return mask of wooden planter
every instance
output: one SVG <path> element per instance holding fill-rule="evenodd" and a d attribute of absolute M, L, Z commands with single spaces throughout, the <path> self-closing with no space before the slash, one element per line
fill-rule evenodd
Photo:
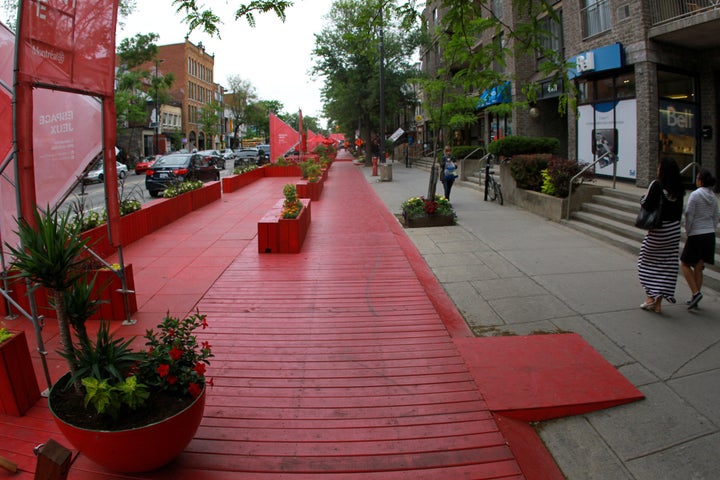
<path fill-rule="evenodd" d="M 270 164 L 272 165 L 267 165 L 261 168 L 264 172 L 264 176 L 269 177 L 301 177 L 302 173 L 300 167 L 296 165 L 281 166 Z"/>
<path fill-rule="evenodd" d="M 454 224 L 454 215 L 428 215 L 423 217 L 409 218 L 404 216 L 405 226 L 408 228 L 421 228 L 445 226 L 450 226 Z"/>
<path fill-rule="evenodd" d="M 307 199 L 301 199 L 303 206 L 299 216 L 294 219 L 282 219 L 281 215 L 283 200 L 279 201 L 258 223 L 258 249 L 259 253 L 299 253 L 307 233 L 311 220 L 311 200 Z"/>
<path fill-rule="evenodd" d="M 100 308 L 90 319 L 95 320 L 101 320 L 122 321 L 126 319 L 123 297 L 121 291 L 121 282 L 118 276 L 110 270 L 101 269 L 91 272 L 90 276 L 97 274 L 94 287 L 97 298 L 101 301 Z M 25 280 L 21 280 L 11 283 L 11 297 L 28 313 L 30 309 Z M 38 287 L 35 292 L 35 299 L 39 314 L 54 317 L 55 313 L 49 302 L 47 290 L 42 287 Z M 129 290 L 134 290 L 134 281 L 132 263 L 125 266 L 126 283 Z M 129 313 L 133 315 L 137 310 L 136 294 L 133 292 L 128 294 Z"/>
<path fill-rule="evenodd" d="M 313 201 L 318 201 L 322 192 L 324 182 L 322 178 L 316 182 L 310 182 L 306 180 L 302 180 L 301 182 L 296 184 L 297 195 L 300 199 L 305 198 L 309 199 Z"/>
<path fill-rule="evenodd" d="M 0 345 L 0 414 L 15 416 L 21 416 L 35 404 L 40 397 L 40 392 L 33 367 L 25 334 L 23 331 L 11 332 L 15 335 Z"/>
<path fill-rule="evenodd" d="M 250 184 L 259 179 L 264 177 L 264 170 L 260 168 L 241 174 L 228 176 L 222 178 L 222 191 L 225 193 L 230 193 Z"/>

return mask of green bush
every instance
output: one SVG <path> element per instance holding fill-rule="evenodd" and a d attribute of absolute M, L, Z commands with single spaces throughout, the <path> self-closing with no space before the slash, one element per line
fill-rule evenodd
<path fill-rule="evenodd" d="M 490 143 L 487 150 L 495 156 L 511 157 L 522 154 L 554 154 L 560 149 L 560 141 L 556 138 L 542 137 L 508 136 Z"/>
<path fill-rule="evenodd" d="M 467 158 L 472 159 L 479 159 L 483 157 L 486 153 L 486 148 L 476 145 L 464 145 L 462 146 L 458 146 L 452 147 L 452 153 L 456 159 L 463 159 Z M 476 151 L 474 150 L 479 149 Z"/>
<path fill-rule="evenodd" d="M 551 158 L 550 154 L 543 154 L 539 155 L 517 155 L 513 156 L 510 162 L 510 166 L 511 174 L 517 184 L 518 188 L 535 191 L 541 191 L 544 182 L 543 180 L 542 171 L 546 169 Z"/>
<path fill-rule="evenodd" d="M 543 186 L 543 192 L 557 197 L 564 198 L 568 196 L 569 192 L 569 181 L 582 170 L 587 164 L 574 161 L 558 157 L 554 157 L 548 162 L 545 180 L 546 185 Z M 581 176 L 580 181 L 589 180 L 593 177 L 592 172 L 586 172 Z"/>

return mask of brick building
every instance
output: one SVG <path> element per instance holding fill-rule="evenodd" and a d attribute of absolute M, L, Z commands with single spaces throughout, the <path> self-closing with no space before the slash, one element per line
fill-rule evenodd
<path fill-rule="evenodd" d="M 202 43 L 193 44 L 186 38 L 182 43 L 159 46 L 160 71 L 164 74 L 171 73 L 175 76 L 175 81 L 170 93 L 175 101 L 181 108 L 181 131 L 183 148 L 200 150 L 207 149 L 220 148 L 223 136 L 223 120 L 222 116 L 216 128 L 214 135 L 204 131 L 200 121 L 200 113 L 204 106 L 212 102 L 222 105 L 224 92 L 222 87 L 214 82 L 214 54 L 207 53 Z"/>
<path fill-rule="evenodd" d="M 720 4 L 713 0 L 561 0 L 553 3 L 561 21 L 544 20 L 551 35 L 544 41 L 576 66 L 568 73 L 579 90 L 577 114 L 559 115 L 558 98 L 562 91 L 562 85 L 541 76 L 536 65 L 543 59 L 526 57 L 509 59 L 504 71 L 510 81 L 482 92 L 466 92 L 478 96 L 478 123 L 460 135 L 463 143 L 487 143 L 498 137 L 512 134 L 555 137 L 560 139 L 564 156 L 592 163 L 607 149 L 614 152 L 596 165 L 596 174 L 611 176 L 615 163 L 618 177 L 645 186 L 653 178 L 660 158 L 670 155 L 682 167 L 689 166 L 686 176 L 690 182 L 694 177 L 692 166 L 702 165 L 718 176 L 718 117 L 720 78 L 720 55 L 717 48 L 720 43 Z M 535 81 L 542 87 L 533 108 L 514 108 L 509 115 L 500 116 L 487 113 L 486 108 L 493 104 L 511 100 L 524 101 L 522 86 Z M 511 0 L 493 0 L 487 5 L 510 26 L 517 24 L 519 16 Z M 433 76 L 443 58 L 437 44 L 422 53 L 423 69 Z M 440 25 L 443 14 L 439 1 L 429 1 L 423 13 L 431 27 Z M 498 38 L 484 38 L 480 42 L 498 41 Z"/>

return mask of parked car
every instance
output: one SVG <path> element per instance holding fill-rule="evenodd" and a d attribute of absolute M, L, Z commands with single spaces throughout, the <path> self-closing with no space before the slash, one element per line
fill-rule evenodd
<path fill-rule="evenodd" d="M 218 168 L 222 170 L 225 168 L 225 160 L 219 151 L 215 150 L 204 150 L 196 152 L 196 153 L 204 157 L 204 161 L 211 165 L 214 165 Z"/>
<path fill-rule="evenodd" d="M 235 155 L 234 166 L 236 168 L 240 166 L 251 164 L 257 164 L 258 158 L 258 149 L 254 147 L 240 149 L 235 151 Z"/>
<path fill-rule="evenodd" d="M 156 197 L 170 185 L 181 183 L 186 180 L 219 181 L 220 177 L 220 169 L 206 157 L 198 153 L 173 153 L 160 158 L 146 171 L 145 184 L 147 189 L 152 197 Z"/>
<path fill-rule="evenodd" d="M 265 158 L 266 156 L 269 161 L 272 157 L 271 155 L 270 157 L 270 147 L 271 146 L 266 143 L 265 143 L 258 145 L 254 145 L 256 146 L 254 147 L 258 149 L 258 153 L 261 149 L 265 154 Z"/>
<path fill-rule="evenodd" d="M 220 151 L 220 153 L 225 160 L 234 160 L 235 158 L 235 153 L 232 149 L 228 148 L 224 149 L 225 150 Z"/>
<path fill-rule="evenodd" d="M 82 179 L 83 184 L 102 183 L 104 179 L 104 166 L 102 162 L 100 162 L 93 169 L 86 172 Z M 125 178 L 128 172 L 128 168 L 126 165 L 116 161 L 116 166 L 118 178 L 121 179 Z"/>
<path fill-rule="evenodd" d="M 135 174 L 139 175 L 140 174 L 145 172 L 156 160 L 163 155 L 153 155 L 145 158 L 141 161 L 136 163 L 134 168 Z"/>

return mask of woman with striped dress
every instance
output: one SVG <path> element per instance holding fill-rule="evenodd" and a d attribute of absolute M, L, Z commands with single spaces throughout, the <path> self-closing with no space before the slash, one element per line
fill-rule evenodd
<path fill-rule="evenodd" d="M 650 184 L 642 202 L 646 209 L 653 211 L 662 203 L 661 217 L 663 222 L 660 227 L 649 230 L 642 243 L 638 260 L 639 280 L 646 293 L 646 299 L 640 308 L 660 314 L 663 299 L 675 304 L 675 292 L 678 274 L 679 256 L 679 244 L 681 236 L 681 227 L 680 222 L 683 210 L 684 189 L 677 163 L 673 159 L 663 158 L 658 166 L 657 179 Z"/>

